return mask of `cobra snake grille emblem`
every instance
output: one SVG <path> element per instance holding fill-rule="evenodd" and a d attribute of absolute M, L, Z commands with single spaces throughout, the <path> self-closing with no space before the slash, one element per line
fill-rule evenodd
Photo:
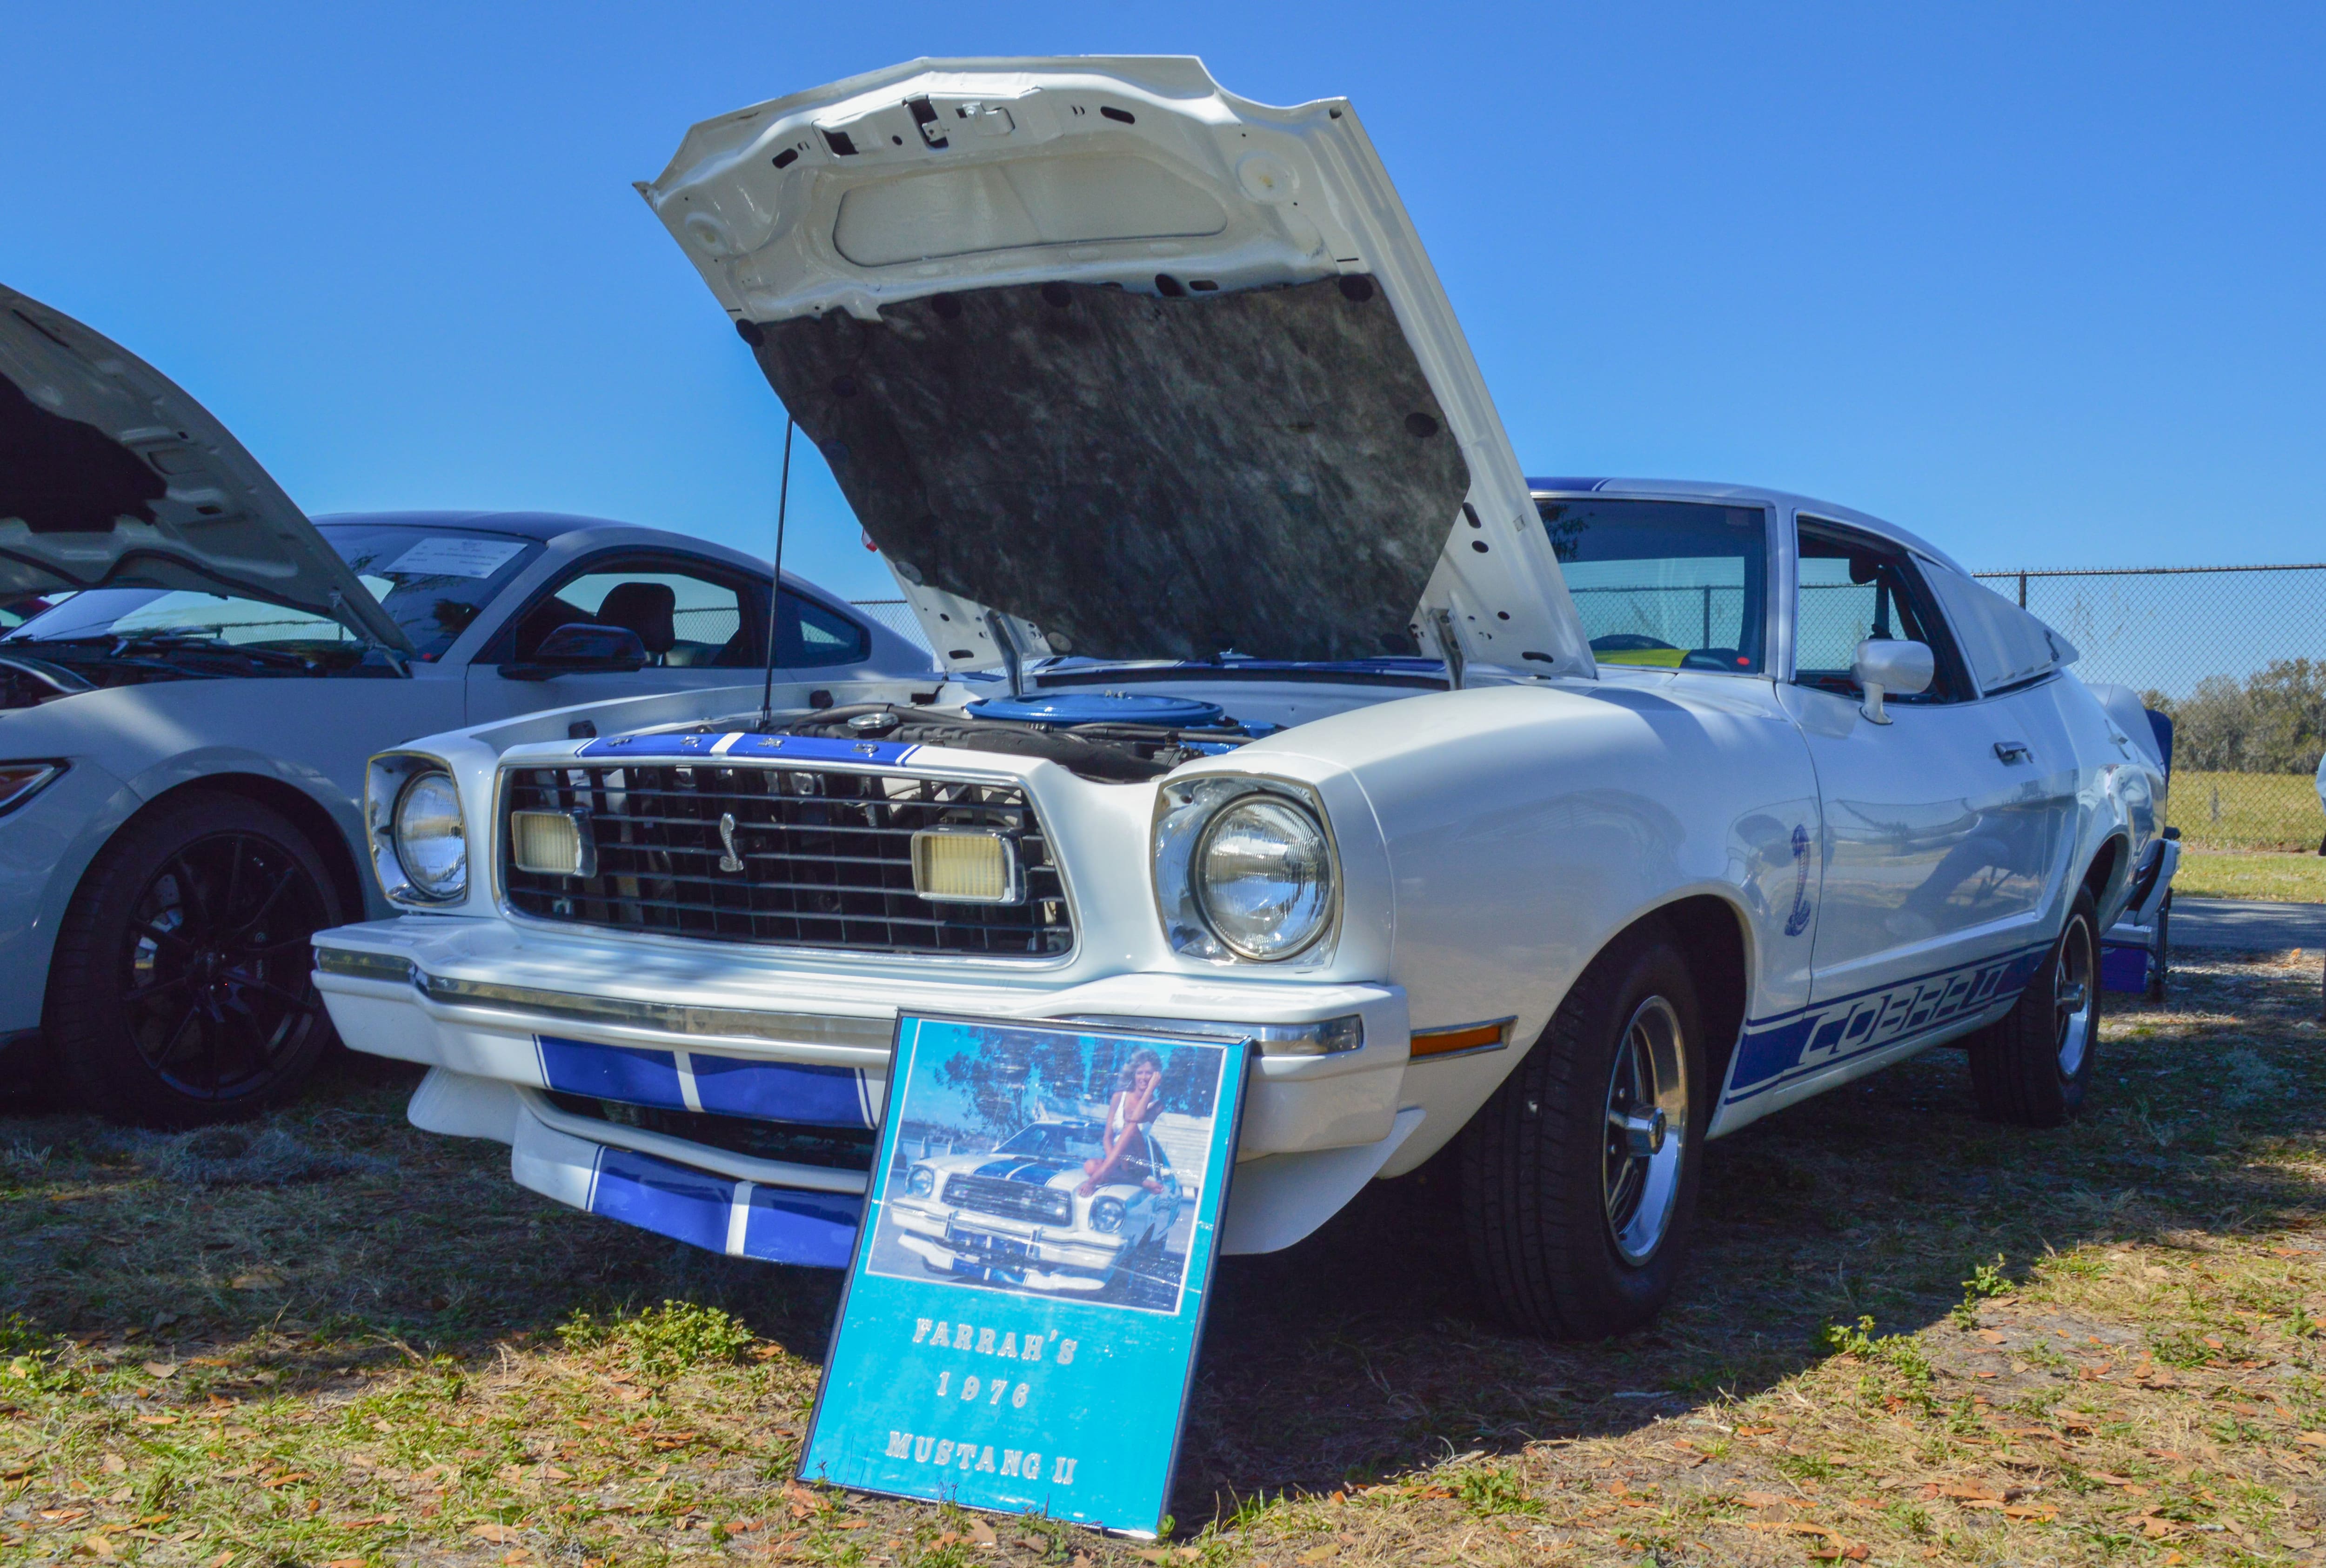
<path fill-rule="evenodd" d="M 726 873 L 741 873 L 746 867 L 738 851 L 735 836 L 736 820 L 732 812 L 721 812 L 718 824 L 720 835 L 725 850 L 718 864 L 718 869 Z"/>

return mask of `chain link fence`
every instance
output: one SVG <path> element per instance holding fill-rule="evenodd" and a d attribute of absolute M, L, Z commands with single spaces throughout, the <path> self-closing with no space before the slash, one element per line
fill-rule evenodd
<path fill-rule="evenodd" d="M 2313 779 L 2326 742 L 2326 563 L 2280 566 L 2117 569 L 1977 573 L 1982 580 L 2067 636 L 2082 654 L 2074 669 L 2086 682 L 2129 686 L 2175 722 L 2175 753 L 2168 818 L 2191 847 L 2212 849 L 2317 850 L 2326 828 Z"/>
<path fill-rule="evenodd" d="M 2129 686 L 2175 722 L 2175 756 L 2168 818 L 2193 849 L 2316 851 L 2326 839 L 2326 821 L 2313 781 L 2326 741 L 2326 563 L 2275 566 L 1984 571 L 1974 574 L 2069 637 L 2082 654 L 2074 670 L 2087 682 Z M 1671 609 L 1675 617 L 1702 623 L 1707 644 L 1731 593 L 1708 587 L 1679 594 Z M 857 600 L 858 608 L 918 645 L 926 644 L 906 600 Z"/>

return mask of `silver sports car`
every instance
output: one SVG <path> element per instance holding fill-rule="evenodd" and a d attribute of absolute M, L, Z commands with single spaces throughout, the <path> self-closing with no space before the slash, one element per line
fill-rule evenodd
<path fill-rule="evenodd" d="M 51 1072 L 79 1103 L 123 1118 L 179 1126 L 248 1114 L 294 1091 L 330 1038 L 330 1024 L 311 983 L 310 932 L 390 910 L 371 874 L 361 798 L 368 756 L 416 735 L 502 720 L 509 738 L 595 733 L 549 710 L 634 695 L 641 722 L 674 696 L 736 685 L 755 700 L 768 657 L 769 566 L 747 554 L 665 532 L 580 517 L 499 512 L 304 515 L 233 437 L 186 394 L 130 354 L 58 311 L 0 287 L 0 600 L 34 612 L 0 635 L 0 1079 Z M 786 573 L 774 624 L 777 665 L 791 681 L 918 675 L 930 660 L 912 644 Z M 451 892 L 466 859 L 453 841 L 433 870 Z"/>

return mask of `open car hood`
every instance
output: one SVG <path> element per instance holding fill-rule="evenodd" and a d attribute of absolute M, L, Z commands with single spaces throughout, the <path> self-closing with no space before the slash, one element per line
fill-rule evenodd
<path fill-rule="evenodd" d="M 949 668 L 993 668 L 1012 657 L 1357 659 L 1418 651 L 1535 673 L 1595 673 L 1591 654 L 1506 436 L 1441 287 L 1373 148 L 1345 100 L 1274 108 L 1224 93 L 1194 58 L 920 60 L 746 109 L 694 126 L 662 176 L 638 188 L 709 283 L 793 416 L 817 446 Z"/>
<path fill-rule="evenodd" d="M 260 599 L 334 618 L 368 641 L 408 653 L 403 632 L 287 496 L 234 437 L 191 397 L 142 360 L 72 319 L 0 285 L 0 595 L 118 587 L 217 592 Z"/>

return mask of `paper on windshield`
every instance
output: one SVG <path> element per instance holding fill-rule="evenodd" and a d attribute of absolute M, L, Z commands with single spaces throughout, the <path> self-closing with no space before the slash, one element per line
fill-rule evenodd
<path fill-rule="evenodd" d="M 475 579 L 488 578 L 525 548 L 523 543 L 479 538 L 439 537 L 423 540 L 379 571 L 390 576 L 454 576 Z"/>

